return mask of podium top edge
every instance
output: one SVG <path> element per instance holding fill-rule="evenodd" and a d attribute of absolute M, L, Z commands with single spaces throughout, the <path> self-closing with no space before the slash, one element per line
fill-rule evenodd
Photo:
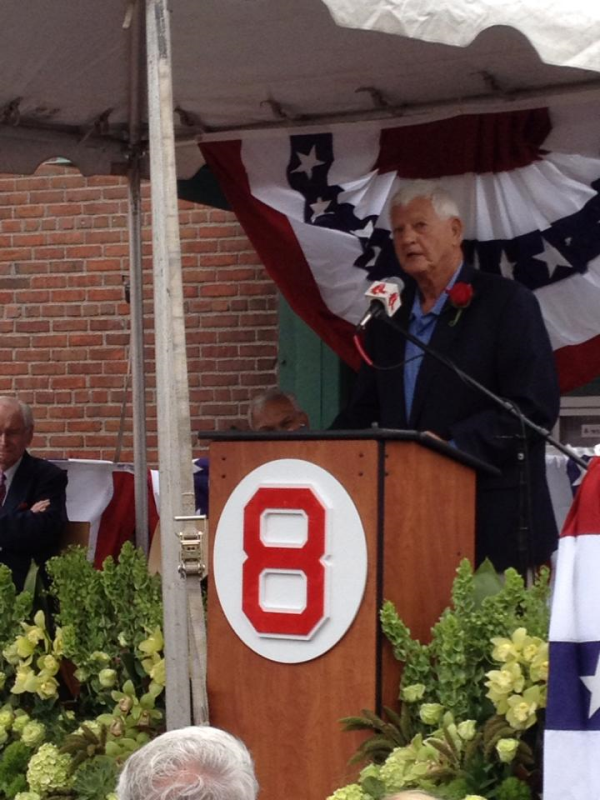
<path fill-rule="evenodd" d="M 486 475 L 498 477 L 501 473 L 497 468 L 423 432 L 418 431 L 380 428 L 358 430 L 318 430 L 300 429 L 295 431 L 275 432 L 243 431 L 234 429 L 222 431 L 199 431 L 198 441 L 240 442 L 245 441 L 306 441 L 327 440 L 372 441 L 383 442 L 394 441 L 417 442 L 424 447 L 439 453 Z"/>

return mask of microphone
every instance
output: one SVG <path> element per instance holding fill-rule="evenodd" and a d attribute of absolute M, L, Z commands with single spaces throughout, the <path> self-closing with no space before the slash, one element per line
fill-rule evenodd
<path fill-rule="evenodd" d="M 369 307 L 355 328 L 358 332 L 363 331 L 372 318 L 381 312 L 382 308 L 388 317 L 393 316 L 400 307 L 401 303 L 401 299 L 400 294 L 404 286 L 403 282 L 398 276 L 393 276 L 373 283 L 365 293 L 365 297 L 372 298 Z"/>

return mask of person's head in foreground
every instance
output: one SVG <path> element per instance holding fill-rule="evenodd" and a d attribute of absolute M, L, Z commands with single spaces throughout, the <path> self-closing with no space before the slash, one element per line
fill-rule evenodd
<path fill-rule="evenodd" d="M 118 800 L 255 800 L 258 793 L 258 785 L 251 756 L 243 742 L 225 731 L 210 726 L 190 726 L 162 734 L 145 745 L 128 758 L 120 775 L 117 790 Z"/>
<path fill-rule="evenodd" d="M 254 398 L 250 402 L 248 418 L 250 429 L 254 431 L 269 432 L 285 431 L 289 432 L 308 427 L 309 422 L 307 414 L 302 410 L 293 394 L 282 391 L 276 388 L 272 388 Z"/>

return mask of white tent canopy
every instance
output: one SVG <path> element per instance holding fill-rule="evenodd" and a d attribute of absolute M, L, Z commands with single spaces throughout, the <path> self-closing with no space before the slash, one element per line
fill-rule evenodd
<path fill-rule="evenodd" d="M 508 26 L 526 36 L 545 63 L 597 71 L 600 67 L 599 11 L 595 0 L 474 0 L 455 0 L 450 4 L 441 3 L 436 0 L 373 0 L 367 4 L 360 0 L 324 0 L 338 25 L 353 28 L 385 32 L 410 37 L 424 41 L 464 47 L 469 45 L 483 32 L 495 26 Z"/>

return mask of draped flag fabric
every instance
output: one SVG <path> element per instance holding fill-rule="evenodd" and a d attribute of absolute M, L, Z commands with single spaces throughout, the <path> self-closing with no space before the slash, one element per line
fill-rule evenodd
<path fill-rule="evenodd" d="M 466 257 L 480 268 L 521 281 L 536 292 L 554 348 L 563 392 L 584 384 L 600 372 L 600 159 L 544 147 L 552 138 L 552 118 L 547 108 L 498 114 L 467 115 L 414 126 L 385 123 L 357 123 L 315 132 L 246 134 L 244 140 L 208 142 L 201 145 L 206 160 L 267 269 L 294 310 L 350 365 L 359 365 L 352 343 L 352 330 L 366 308 L 364 293 L 371 281 L 401 272 L 394 255 L 390 232 L 389 207 L 393 192 L 409 179 L 436 178 L 452 192 L 463 212 Z"/>
<path fill-rule="evenodd" d="M 88 558 L 99 569 L 107 556 L 118 558 L 123 542 L 135 539 L 134 465 L 106 461 L 74 460 L 57 460 L 53 462 L 68 472 L 67 497 L 67 515 L 71 522 L 84 522 L 89 523 Z M 158 514 L 149 472 L 148 478 L 149 488 L 148 500 L 149 534 L 150 540 L 158 522 Z"/>
<path fill-rule="evenodd" d="M 560 537 L 552 604 L 550 631 L 550 670 L 544 753 L 544 800 L 594 800 L 600 796 L 600 501 L 600 458 L 593 458 L 582 482 Z"/>

